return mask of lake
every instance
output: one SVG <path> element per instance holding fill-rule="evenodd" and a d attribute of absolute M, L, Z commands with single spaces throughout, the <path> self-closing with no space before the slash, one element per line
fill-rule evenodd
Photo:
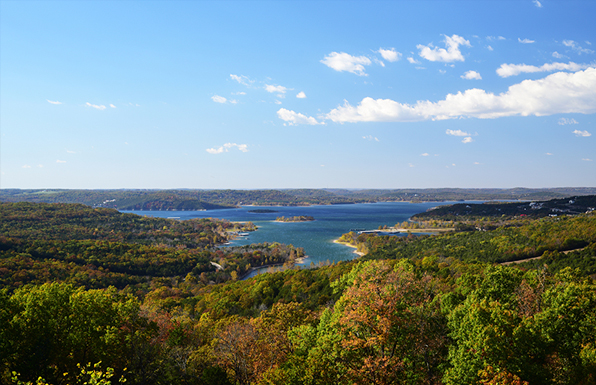
<path fill-rule="evenodd" d="M 243 222 L 252 221 L 259 229 L 246 237 L 239 237 L 231 242 L 231 245 L 244 245 L 252 243 L 275 242 L 293 245 L 297 247 L 303 247 L 308 258 L 304 261 L 304 265 L 327 261 L 334 262 L 356 258 L 355 249 L 332 242 L 352 229 L 362 229 L 371 230 L 385 225 L 389 227 L 407 220 L 413 215 L 425 211 L 430 208 L 442 205 L 461 202 L 439 202 L 419 203 L 397 202 L 383 202 L 381 203 L 329 205 L 321 205 L 301 207 L 253 206 L 246 206 L 236 209 L 197 211 L 122 211 L 135 214 L 166 218 L 174 218 L 182 220 L 197 218 L 217 218 Z M 312 216 L 316 220 L 305 222 L 293 222 L 287 223 L 273 222 L 279 216 L 291 217 L 296 216 Z M 275 213 L 255 213 L 250 210 L 275 210 Z"/>

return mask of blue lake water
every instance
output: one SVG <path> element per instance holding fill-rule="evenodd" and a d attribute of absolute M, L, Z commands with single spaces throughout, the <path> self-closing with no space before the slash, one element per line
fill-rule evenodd
<path fill-rule="evenodd" d="M 372 230 L 384 225 L 391 226 L 408 220 L 412 215 L 423 212 L 432 207 L 456 202 L 411 203 L 403 202 L 384 202 L 382 203 L 308 206 L 304 207 L 270 207 L 245 206 L 241 208 L 235 209 L 200 211 L 125 211 L 132 213 L 157 217 L 172 218 L 183 220 L 195 218 L 218 218 L 233 221 L 252 221 L 259 229 L 246 237 L 240 237 L 232 241 L 231 245 L 244 245 L 252 243 L 275 242 L 293 245 L 297 247 L 303 247 L 308 258 L 304 261 L 305 265 L 328 261 L 333 262 L 353 259 L 356 255 L 353 248 L 332 242 L 352 229 L 363 229 Z M 282 216 L 288 217 L 301 216 L 313 216 L 315 221 L 287 223 L 274 222 L 276 218 Z M 249 211 L 260 209 L 275 210 L 275 213 L 254 213 Z"/>

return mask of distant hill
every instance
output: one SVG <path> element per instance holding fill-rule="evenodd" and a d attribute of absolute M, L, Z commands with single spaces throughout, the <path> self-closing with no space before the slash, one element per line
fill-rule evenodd
<path fill-rule="evenodd" d="M 583 187 L 578 188 L 528 189 L 524 188 L 504 189 L 458 189 L 454 188 L 432 189 L 363 189 L 359 190 L 341 189 L 220 190 L 196 190 L 191 189 L 165 190 L 124 189 L 116 190 L 23 189 L 0 189 L 0 201 L 7 202 L 79 203 L 94 207 L 104 207 L 122 210 L 206 210 L 228 208 L 250 205 L 263 206 L 293 206 L 387 202 L 409 201 L 414 202 L 493 200 L 544 200 L 574 196 L 596 195 L 596 188 Z"/>
<path fill-rule="evenodd" d="M 593 211 L 596 207 L 596 195 L 589 195 L 587 196 L 575 196 L 545 201 L 519 202 L 508 203 L 504 202 L 488 202 L 480 204 L 474 204 L 466 203 L 437 207 L 426 212 L 414 215 L 412 218 L 416 220 L 427 220 L 431 219 L 450 220 L 456 221 L 481 217 L 500 217 L 504 216 L 509 217 L 524 216 L 535 218 L 565 214 L 569 214 L 573 215 Z"/>

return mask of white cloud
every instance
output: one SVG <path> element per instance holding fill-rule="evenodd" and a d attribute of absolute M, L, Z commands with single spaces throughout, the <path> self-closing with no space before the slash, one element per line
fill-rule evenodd
<path fill-rule="evenodd" d="M 32 167 L 29 165 L 24 165 L 21 167 L 27 169 L 30 168 Z"/>
<path fill-rule="evenodd" d="M 415 104 L 404 104 L 388 99 L 373 99 L 369 97 L 364 98 L 358 106 L 352 106 L 347 102 L 330 111 L 324 118 L 336 122 L 383 122 L 437 120 L 465 117 L 474 117 L 484 119 L 489 119 L 510 116 L 544 116 L 562 113 L 579 113 L 590 114 L 596 112 L 596 68 L 591 68 L 573 73 L 558 72 L 537 80 L 525 80 L 509 87 L 507 91 L 498 95 L 475 88 L 453 94 L 448 94 L 445 99 L 437 102 L 419 101 Z"/>
<path fill-rule="evenodd" d="M 61 102 L 57 101 L 51 101 L 46 99 L 48 103 L 56 105 L 58 105 L 62 104 Z"/>
<path fill-rule="evenodd" d="M 380 48 L 377 52 L 386 60 L 390 62 L 395 62 L 399 60 L 401 58 L 402 54 L 398 52 L 393 48 L 387 50 L 385 49 Z"/>
<path fill-rule="evenodd" d="M 425 156 L 425 157 L 430 155 L 428 153 L 424 153 L 422 154 L 421 155 L 421 156 Z"/>
<path fill-rule="evenodd" d="M 541 5 L 540 1 L 536 0 L 533 0 L 534 5 L 539 8 L 542 8 L 542 3 Z"/>
<path fill-rule="evenodd" d="M 460 45 L 471 47 L 469 41 L 460 36 L 454 34 L 450 37 L 445 35 L 445 45 L 448 49 L 433 47 L 432 43 L 427 46 L 419 44 L 417 47 L 420 51 L 418 55 L 430 61 L 450 62 L 459 61 L 463 61 L 465 60 L 459 49 Z"/>
<path fill-rule="evenodd" d="M 66 161 L 62 160 L 56 160 L 56 163 L 66 163 Z"/>
<path fill-rule="evenodd" d="M 550 156 L 554 155 L 551 153 L 545 153 L 545 155 Z"/>
<path fill-rule="evenodd" d="M 88 102 L 87 101 L 86 106 L 101 110 L 105 110 L 106 108 L 106 106 L 104 105 L 98 105 L 92 104 Z"/>
<path fill-rule="evenodd" d="M 315 118 L 306 116 L 306 115 L 282 108 L 276 112 L 278 117 L 286 122 L 290 125 L 296 125 L 301 124 L 314 125 L 321 124 Z"/>
<path fill-rule="evenodd" d="M 371 141 L 375 141 L 379 142 L 379 139 L 376 137 L 371 136 L 373 135 L 367 135 L 369 136 L 364 136 L 361 138 Z"/>
<path fill-rule="evenodd" d="M 532 40 L 525 38 L 523 40 L 520 38 L 518 38 L 518 41 L 523 44 L 530 44 L 535 42 L 536 41 Z"/>
<path fill-rule="evenodd" d="M 112 108 L 118 108 L 113 104 L 108 105 Z"/>
<path fill-rule="evenodd" d="M 517 75 L 521 73 L 550 72 L 555 71 L 570 71 L 574 72 L 592 67 L 594 65 L 586 64 L 578 64 L 573 62 L 563 63 L 556 62 L 554 63 L 547 63 L 539 67 L 525 64 L 502 64 L 496 71 L 498 75 L 504 78 Z"/>
<path fill-rule="evenodd" d="M 272 93 L 276 93 L 285 94 L 288 89 L 287 88 L 282 86 L 268 85 L 266 83 L 265 87 L 264 87 L 267 92 Z"/>
<path fill-rule="evenodd" d="M 473 139 L 471 137 L 467 137 L 463 139 L 462 142 L 463 143 L 468 143 L 473 142 Z"/>
<path fill-rule="evenodd" d="M 578 45 L 575 41 L 571 40 L 564 40 L 563 43 L 566 46 L 572 49 L 578 53 L 579 54 L 585 53 L 589 54 L 594 53 L 594 51 L 590 49 L 585 49 Z M 586 43 L 590 44 L 589 42 Z"/>
<path fill-rule="evenodd" d="M 230 74 L 230 78 L 234 80 L 243 85 L 248 86 L 254 82 L 247 77 L 243 75 L 238 75 Z"/>
<path fill-rule="evenodd" d="M 414 164 L 410 163 L 408 163 L 408 165 L 410 168 L 414 168 L 416 166 Z"/>
<path fill-rule="evenodd" d="M 72 154 L 76 154 L 76 152 L 71 150 L 66 150 L 67 153 Z"/>
<path fill-rule="evenodd" d="M 478 72 L 471 70 L 466 72 L 461 76 L 461 78 L 466 79 L 473 80 L 473 79 L 477 80 L 481 80 L 482 79 L 481 75 Z"/>
<path fill-rule="evenodd" d="M 345 71 L 353 73 L 360 76 L 368 76 L 365 72 L 365 65 L 371 65 L 371 60 L 364 56 L 353 56 L 343 52 L 339 53 L 337 52 L 333 52 L 320 61 L 327 66 L 339 72 Z"/>
<path fill-rule="evenodd" d="M 488 45 L 487 48 L 489 51 L 493 51 L 494 50 L 492 46 Z"/>
<path fill-rule="evenodd" d="M 232 95 L 246 95 L 246 92 L 243 92 L 242 91 L 238 92 L 232 93 Z"/>
<path fill-rule="evenodd" d="M 296 96 L 296 98 L 300 98 L 301 99 L 306 98 L 306 97 L 305 93 L 301 91 L 302 92 L 299 92 Z"/>
<path fill-rule="evenodd" d="M 444 74 L 446 73 L 446 70 L 440 69 L 439 68 L 439 73 Z"/>
<path fill-rule="evenodd" d="M 592 136 L 590 135 L 592 134 L 587 131 L 574 130 L 573 132 L 576 136 L 580 137 L 587 137 Z"/>
<path fill-rule="evenodd" d="M 222 103 L 222 104 L 227 102 L 227 99 L 225 97 L 217 95 L 215 95 L 211 97 L 212 100 L 217 103 Z"/>
<path fill-rule="evenodd" d="M 558 122 L 559 125 L 565 125 L 576 124 L 580 124 L 575 119 L 571 118 L 560 118 Z"/>
<path fill-rule="evenodd" d="M 206 149 L 207 152 L 211 154 L 217 154 L 225 152 L 226 152 L 230 151 L 228 150 L 235 147 L 242 152 L 248 152 L 248 145 L 244 144 L 229 143 L 225 143 L 224 145 L 217 148 L 212 148 Z"/>
<path fill-rule="evenodd" d="M 458 136 L 469 136 L 472 135 L 468 133 L 458 129 L 459 130 L 455 130 L 447 129 L 446 132 L 447 135 Z"/>
<path fill-rule="evenodd" d="M 275 100 L 274 103 L 278 105 L 282 104 L 282 102 L 278 100 Z"/>
<path fill-rule="evenodd" d="M 556 51 L 552 53 L 552 56 L 558 59 L 560 59 L 569 58 L 565 55 L 561 54 Z"/>
<path fill-rule="evenodd" d="M 409 63 L 414 64 L 419 64 L 421 63 L 412 57 L 408 57 L 407 59 Z"/>
<path fill-rule="evenodd" d="M 495 37 L 493 36 L 488 36 L 485 38 L 489 41 L 502 40 L 506 40 L 506 38 L 502 36 Z"/>
<path fill-rule="evenodd" d="M 592 161 L 592 159 L 588 158 L 582 158 L 582 161 Z"/>

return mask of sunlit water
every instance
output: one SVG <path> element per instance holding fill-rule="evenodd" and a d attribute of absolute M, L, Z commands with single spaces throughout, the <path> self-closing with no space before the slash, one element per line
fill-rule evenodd
<path fill-rule="evenodd" d="M 232 241 L 230 245 L 244 245 L 252 243 L 277 242 L 304 248 L 307 257 L 302 264 L 307 265 L 328 261 L 333 262 L 353 259 L 356 255 L 354 249 L 334 242 L 337 238 L 353 229 L 376 229 L 380 226 L 392 226 L 407 220 L 413 215 L 425 211 L 429 208 L 454 202 L 427 203 L 387 202 L 383 203 L 361 204 L 327 205 L 300 207 L 268 207 L 246 206 L 236 209 L 200 211 L 124 211 L 142 215 L 167 218 L 174 218 L 182 220 L 208 217 L 224 219 L 232 221 L 252 221 L 259 229 L 246 237 L 239 237 Z M 287 223 L 274 222 L 276 218 L 282 216 L 288 217 L 297 216 L 313 216 L 315 221 Z M 275 210 L 275 213 L 255 213 L 250 211 L 260 209 Z"/>

